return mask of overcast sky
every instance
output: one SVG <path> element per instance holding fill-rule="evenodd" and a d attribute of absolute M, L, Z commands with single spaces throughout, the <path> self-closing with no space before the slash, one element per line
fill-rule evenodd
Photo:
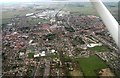
<path fill-rule="evenodd" d="M 88 2 L 90 0 L 0 0 L 1 4 L 3 2 L 48 2 L 55 1 L 53 2 L 57 1 L 61 1 L 64 2 L 62 1 L 71 2 L 79 2 L 77 1 L 82 2 Z M 120 1 L 120 0 L 103 0 L 101 1 L 110 2 L 116 2 Z"/>

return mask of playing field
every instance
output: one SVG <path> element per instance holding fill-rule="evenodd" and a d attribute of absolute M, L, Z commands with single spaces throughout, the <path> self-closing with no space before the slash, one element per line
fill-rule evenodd
<path fill-rule="evenodd" d="M 106 68 L 107 66 L 102 60 L 95 55 L 92 55 L 94 56 L 90 56 L 89 58 L 77 58 L 77 60 L 79 63 L 80 67 L 83 72 L 85 76 L 97 76 L 96 72 L 97 73 L 96 71 L 102 69 L 102 68 Z"/>
<path fill-rule="evenodd" d="M 106 46 L 97 46 L 89 49 L 92 51 L 97 52 L 110 52 L 110 49 Z"/>

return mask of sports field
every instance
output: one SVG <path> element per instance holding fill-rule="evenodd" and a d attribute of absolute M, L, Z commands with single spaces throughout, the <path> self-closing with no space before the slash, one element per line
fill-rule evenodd
<path fill-rule="evenodd" d="M 89 58 L 77 58 L 77 60 L 79 63 L 80 67 L 83 72 L 85 76 L 97 76 L 97 70 L 99 70 L 103 68 L 107 68 L 107 66 L 100 58 L 95 55 L 92 55 L 94 56 L 90 56 Z"/>
<path fill-rule="evenodd" d="M 110 49 L 106 46 L 97 46 L 89 49 L 92 51 L 97 52 L 110 52 Z"/>

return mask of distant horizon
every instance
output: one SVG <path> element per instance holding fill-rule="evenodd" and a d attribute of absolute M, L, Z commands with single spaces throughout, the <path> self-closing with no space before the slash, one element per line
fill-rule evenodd
<path fill-rule="evenodd" d="M 85 1 L 81 0 L 0 0 L 0 3 L 21 3 L 26 2 L 24 3 L 29 2 L 89 2 L 89 0 L 83 0 Z M 104 2 L 119 2 L 120 0 L 101 0 Z"/>

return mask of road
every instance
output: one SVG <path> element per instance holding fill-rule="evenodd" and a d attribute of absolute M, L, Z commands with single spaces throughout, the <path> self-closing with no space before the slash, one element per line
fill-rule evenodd
<path fill-rule="evenodd" d="M 44 73 L 43 78 L 48 78 L 50 73 L 50 61 L 49 60 L 45 60 L 45 69 Z"/>

